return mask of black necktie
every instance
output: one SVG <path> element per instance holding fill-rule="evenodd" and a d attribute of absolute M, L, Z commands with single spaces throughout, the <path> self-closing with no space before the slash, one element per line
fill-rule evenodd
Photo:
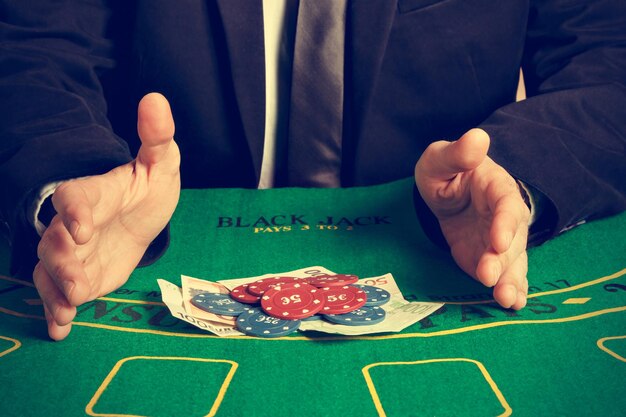
<path fill-rule="evenodd" d="M 288 143 L 287 147 L 288 183 L 293 186 L 314 187 L 340 187 L 342 127 L 343 121 L 345 18 L 347 0 L 301 0 L 298 9 L 292 78 Z"/>

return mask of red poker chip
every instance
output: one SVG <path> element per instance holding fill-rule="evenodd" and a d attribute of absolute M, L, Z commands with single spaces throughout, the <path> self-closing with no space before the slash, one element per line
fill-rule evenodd
<path fill-rule="evenodd" d="M 343 274 L 337 274 L 335 275 L 320 275 L 313 277 L 309 277 L 305 279 L 307 283 L 320 288 L 328 287 L 343 286 L 349 285 L 355 283 L 359 280 L 359 277 L 355 275 Z"/>
<path fill-rule="evenodd" d="M 256 304 L 259 302 L 261 297 L 253 294 L 247 291 L 249 284 L 243 284 L 234 288 L 230 293 L 230 297 L 237 301 L 244 303 L 251 304 Z"/>
<path fill-rule="evenodd" d="M 331 287 L 321 288 L 321 293 L 325 299 L 324 305 L 322 311 L 323 314 L 342 314 L 351 312 L 360 308 L 366 303 L 367 299 L 366 293 L 357 287 L 351 286 L 345 286 L 341 287 Z"/>
<path fill-rule="evenodd" d="M 285 276 L 277 276 L 275 277 L 264 278 L 249 284 L 247 291 L 253 295 L 262 296 L 266 291 L 275 286 L 279 284 L 292 283 L 298 281 L 302 281 L 302 279 L 300 278 Z"/>
<path fill-rule="evenodd" d="M 325 297 L 322 294 L 321 290 L 304 282 L 302 283 L 287 283 L 287 285 L 278 285 L 266 291 L 261 300 L 261 305 L 263 309 L 267 314 L 278 318 L 294 320 L 310 317 L 323 309 Z"/>

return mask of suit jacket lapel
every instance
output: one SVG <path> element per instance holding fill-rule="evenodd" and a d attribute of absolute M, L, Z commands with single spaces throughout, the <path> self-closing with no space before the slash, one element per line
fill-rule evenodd
<path fill-rule="evenodd" d="M 263 9 L 261 1 L 239 0 L 218 0 L 218 5 L 222 19 L 228 51 L 235 92 L 236 97 L 245 134 L 247 139 L 258 181 L 260 174 L 263 152 L 265 112 L 265 79 L 264 46 Z"/>

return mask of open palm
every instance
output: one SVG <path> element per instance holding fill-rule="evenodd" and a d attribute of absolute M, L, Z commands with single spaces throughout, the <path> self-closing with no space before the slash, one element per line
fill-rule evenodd
<path fill-rule="evenodd" d="M 528 287 L 526 246 L 528 233 L 529 210 L 522 198 L 517 183 L 507 171 L 487 156 L 490 137 L 481 129 L 472 129 L 455 142 L 438 141 L 430 145 L 417 163 L 415 173 L 416 183 L 421 196 L 438 219 L 443 233 L 451 249 L 452 255 L 459 267 L 488 287 L 494 287 L 494 297 L 502 307 L 520 309 L 525 305 Z"/>
<path fill-rule="evenodd" d="M 110 292 L 124 284 L 149 245 L 164 228 L 174 212 L 180 193 L 180 152 L 173 139 L 174 124 L 167 100 L 159 94 L 150 94 L 143 98 L 139 106 L 138 129 L 142 145 L 135 160 L 104 174 L 66 182 L 57 188 L 53 196 L 53 203 L 57 213 L 42 237 L 38 250 L 39 261 L 33 275 L 35 284 L 43 300 L 50 337 L 58 340 L 67 336 L 78 305 Z"/>

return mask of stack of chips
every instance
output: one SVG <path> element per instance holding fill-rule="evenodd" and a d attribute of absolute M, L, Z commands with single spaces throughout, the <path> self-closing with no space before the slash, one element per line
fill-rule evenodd
<path fill-rule="evenodd" d="M 377 324 L 385 320 L 385 312 L 380 306 L 389 301 L 391 295 L 383 289 L 372 286 L 355 285 L 359 278 L 355 275 L 337 274 L 302 278 L 283 276 L 264 278 L 252 283 L 240 285 L 232 290 L 229 295 L 209 293 L 198 293 L 191 301 L 194 306 L 211 313 L 237 317 L 236 322 L 237 329 L 248 335 L 260 337 L 276 337 L 285 336 L 296 331 L 303 320 L 325 320 L 337 324 L 356 326 Z"/>

